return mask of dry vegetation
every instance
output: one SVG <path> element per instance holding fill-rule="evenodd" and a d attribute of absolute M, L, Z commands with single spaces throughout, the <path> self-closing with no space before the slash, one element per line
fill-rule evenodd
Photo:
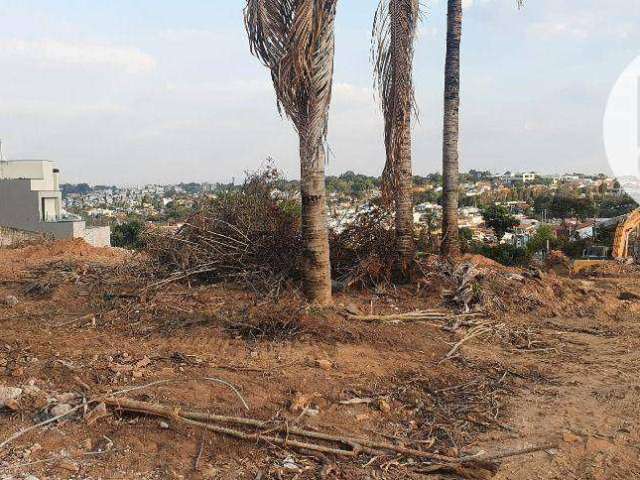
<path fill-rule="evenodd" d="M 272 197 L 269 182 L 275 177 L 252 178 L 240 190 L 206 204 L 177 234 L 149 233 L 146 251 L 136 254 L 118 249 L 94 249 L 81 242 L 55 242 L 0 252 L 0 332 L 0 393 L 22 391 L 0 409 L 0 472 L 8 478 L 154 478 L 330 478 L 497 478 L 635 478 L 640 437 L 634 425 L 639 419 L 634 409 L 640 288 L 635 270 L 570 278 L 553 262 L 542 270 L 505 268 L 481 257 L 467 257 L 454 266 L 429 255 L 414 263 L 412 283 L 399 287 L 391 285 L 392 237 L 384 212 L 361 217 L 354 227 L 332 236 L 337 293 L 332 308 L 309 307 L 299 293 L 299 227 L 293 202 Z"/>

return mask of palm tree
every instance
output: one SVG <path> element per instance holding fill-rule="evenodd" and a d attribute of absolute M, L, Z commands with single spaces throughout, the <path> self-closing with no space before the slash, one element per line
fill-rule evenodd
<path fill-rule="evenodd" d="M 458 202 L 459 180 L 459 151 L 458 147 L 459 135 L 460 76 L 460 50 L 462 31 L 462 21 L 463 15 L 462 0 L 448 0 L 446 54 L 445 69 L 444 114 L 443 141 L 443 209 L 441 254 L 453 258 L 460 256 L 460 247 L 458 235 Z M 522 7 L 525 0 L 516 0 L 517 6 Z"/>
<path fill-rule="evenodd" d="M 448 0 L 447 31 L 445 69 L 444 114 L 443 141 L 443 209 L 441 250 L 443 255 L 454 258 L 460 255 L 460 248 L 458 234 L 458 201 L 459 179 L 458 143 L 459 135 L 460 72 L 460 48 L 462 29 L 462 0 Z"/>
<path fill-rule="evenodd" d="M 308 300 L 322 304 L 331 302 L 331 283 L 324 172 L 326 157 L 325 145 L 332 88 L 335 44 L 334 39 L 334 25 L 337 0 L 247 0 L 245 12 L 245 24 L 249 39 L 251 51 L 270 71 L 277 98 L 278 109 L 291 119 L 299 135 L 299 149 L 301 168 L 302 228 L 304 246 L 304 289 Z"/>
<path fill-rule="evenodd" d="M 411 130 L 411 118 L 414 108 L 413 69 L 414 45 L 417 24 L 420 16 L 419 0 L 380 0 L 374 19 L 372 51 L 373 55 L 375 83 L 379 91 L 385 124 L 385 140 L 386 162 L 383 174 L 383 197 L 387 204 L 395 203 L 396 248 L 398 255 L 398 272 L 402 278 L 407 279 L 408 268 L 413 260 L 415 253 L 413 218 Z"/>

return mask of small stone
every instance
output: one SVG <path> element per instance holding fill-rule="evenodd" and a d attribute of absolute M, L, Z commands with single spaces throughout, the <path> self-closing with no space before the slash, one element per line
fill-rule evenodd
<path fill-rule="evenodd" d="M 20 410 L 20 405 L 18 401 L 14 399 L 11 399 L 7 401 L 4 406 L 8 409 L 13 411 L 17 411 Z"/>
<path fill-rule="evenodd" d="M 319 367 L 324 370 L 329 370 L 333 367 L 333 363 L 331 361 L 324 359 L 319 359 L 315 362 L 318 367 Z"/>
<path fill-rule="evenodd" d="M 288 470 L 299 471 L 300 469 L 299 465 L 295 462 L 295 460 L 292 456 L 288 456 L 283 462 L 282 465 L 283 468 Z"/>
<path fill-rule="evenodd" d="M 42 390 L 38 387 L 34 385 L 25 385 L 23 391 L 24 389 L 24 394 L 28 396 L 34 396 L 38 395 L 41 391 Z"/>
<path fill-rule="evenodd" d="M 62 404 L 70 402 L 76 399 L 77 395 L 76 394 L 71 392 L 67 392 L 56 396 L 57 401 Z"/>
<path fill-rule="evenodd" d="M 63 403 L 61 403 L 51 408 L 50 413 L 52 417 L 56 417 L 61 416 L 67 414 L 71 411 L 73 407 L 71 405 Z"/>
<path fill-rule="evenodd" d="M 19 300 L 15 296 L 11 295 L 7 295 L 3 300 L 3 304 L 9 307 L 14 307 L 18 305 L 19 304 Z"/>
<path fill-rule="evenodd" d="M 161 429 L 167 429 L 169 428 L 169 424 L 168 423 L 164 421 L 160 421 L 159 424 Z"/>
<path fill-rule="evenodd" d="M 19 399 L 23 392 L 21 388 L 1 386 L 0 384 L 0 408 L 7 406 L 7 402 L 16 401 Z"/>

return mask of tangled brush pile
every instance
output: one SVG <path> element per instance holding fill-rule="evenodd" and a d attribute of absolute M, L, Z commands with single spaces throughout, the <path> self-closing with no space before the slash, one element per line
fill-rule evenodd
<path fill-rule="evenodd" d="M 281 177 L 275 169 L 269 167 L 260 172 L 248 175 L 243 185 L 211 198 L 203 199 L 182 227 L 175 233 L 150 228 L 145 234 L 145 251 L 152 264 L 153 276 L 157 279 L 156 286 L 184 279 L 192 279 L 208 283 L 227 281 L 237 282 L 264 292 L 278 289 L 283 281 L 298 282 L 301 278 L 304 249 L 301 229 L 299 200 L 292 195 L 283 194 L 278 187 Z M 391 281 L 395 263 L 393 216 L 382 208 L 372 207 L 356 216 L 355 220 L 340 231 L 330 230 L 330 246 L 333 278 L 343 287 L 368 287 Z"/>
<path fill-rule="evenodd" d="M 395 241 L 395 231 L 393 227 L 393 216 L 385 209 L 375 208 L 359 214 L 352 223 L 348 224 L 345 229 L 339 232 L 335 231 L 330 231 L 331 261 L 334 279 L 343 287 L 366 287 L 391 282 L 396 262 Z"/>
<path fill-rule="evenodd" d="M 302 245 L 299 208 L 295 200 L 277 197 L 274 193 L 279 175 L 274 169 L 269 168 L 261 172 L 249 175 L 241 187 L 227 191 L 214 198 L 202 200 L 196 211 L 175 234 L 169 234 L 154 230 L 147 232 L 146 251 L 154 263 L 156 275 L 162 279 L 162 283 L 188 278 L 195 278 L 209 283 L 223 281 L 244 281 L 254 283 L 267 282 L 271 285 L 274 280 L 289 279 L 298 279 L 300 275 L 299 253 Z"/>

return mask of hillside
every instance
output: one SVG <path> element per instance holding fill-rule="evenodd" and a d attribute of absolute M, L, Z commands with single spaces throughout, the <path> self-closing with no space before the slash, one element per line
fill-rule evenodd
<path fill-rule="evenodd" d="M 75 240 L 0 251 L 0 405 L 0 479 L 240 479 L 293 478 L 361 479 L 370 478 L 623 479 L 640 478 L 640 422 L 637 366 L 640 360 L 640 273 L 631 268 L 590 271 L 586 276 L 572 279 L 561 273 L 507 269 L 481 257 L 467 257 L 464 269 L 446 268 L 434 258 L 422 282 L 402 288 L 337 294 L 332 309 L 309 308 L 296 292 L 282 293 L 274 299 L 228 285 L 168 284 L 149 289 L 135 255 L 120 249 L 97 249 Z M 266 422 L 259 428 L 231 422 L 224 427 L 247 436 L 242 439 L 183 420 L 187 410 Z M 169 406 L 161 416 L 132 411 L 132 399 L 146 407 Z M 296 436 L 296 429 L 350 440 Z M 476 453 L 478 461 L 450 462 Z M 16 433 L 40 423 L 44 424 L 17 437 Z M 466 303 L 472 314 L 459 315 Z M 541 451 L 522 453 L 529 447 L 539 447 Z M 420 312 L 402 318 L 400 312 Z"/>

